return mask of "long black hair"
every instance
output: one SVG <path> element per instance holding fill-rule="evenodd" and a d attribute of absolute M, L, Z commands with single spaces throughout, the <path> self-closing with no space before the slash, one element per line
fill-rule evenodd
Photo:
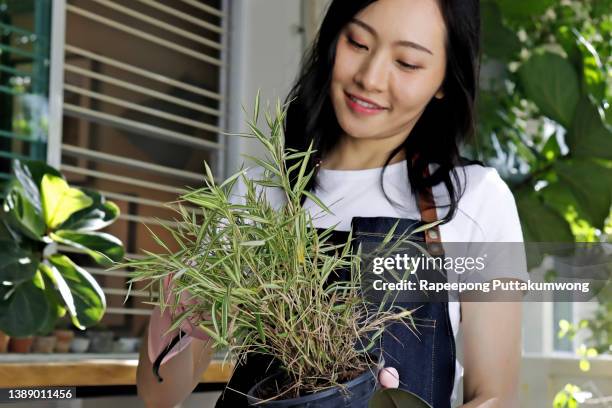
<path fill-rule="evenodd" d="M 443 220 L 444 224 L 453 218 L 463 191 L 457 171 L 467 164 L 480 163 L 462 158 L 460 154 L 460 145 L 475 134 L 476 102 L 480 60 L 480 17 L 479 0 L 437 0 L 445 22 L 447 34 L 446 42 L 447 66 L 442 88 L 445 96 L 441 99 L 432 98 L 403 144 L 395 148 L 386 160 L 381 176 L 381 185 L 385 168 L 397 153 L 404 149 L 407 160 L 409 183 L 413 193 L 427 195 L 429 187 L 443 182 L 449 194 L 449 210 Z M 315 169 L 315 176 L 305 188 L 311 190 L 315 187 L 317 163 L 336 146 L 342 132 L 334 111 L 329 93 L 337 43 L 342 30 L 356 14 L 377 0 L 334 0 L 329 7 L 316 38 L 304 57 L 298 79 L 287 97 L 288 108 L 284 127 L 286 147 L 306 151 L 311 143 L 316 151 L 308 164 L 308 172 Z M 439 166 L 428 178 L 424 176 L 425 167 L 434 162 Z M 458 192 L 453 184 L 453 178 L 458 188 Z"/>

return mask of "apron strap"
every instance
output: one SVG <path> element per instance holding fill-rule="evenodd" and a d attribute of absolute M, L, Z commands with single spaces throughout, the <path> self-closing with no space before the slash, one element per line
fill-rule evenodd
<path fill-rule="evenodd" d="M 436 208 L 431 187 L 427 187 L 427 194 L 417 194 L 418 205 L 422 221 L 427 224 L 438 220 Z M 437 225 L 431 228 L 430 228 L 424 232 L 425 238 L 429 252 L 435 256 L 439 256 L 443 255 L 443 247 L 441 243 L 441 236 L 439 226 Z M 429 165 L 426 165 L 424 172 L 424 176 L 429 178 Z"/>
<path fill-rule="evenodd" d="M 427 187 L 427 195 L 419 194 L 418 195 L 417 199 L 422 221 L 426 223 L 429 223 L 437 221 L 437 213 L 431 187 Z M 424 232 L 427 247 L 430 254 L 434 256 L 443 256 L 444 252 L 441 240 L 441 235 L 439 229 L 439 224 L 434 227 L 429 229 Z M 425 177 L 429 177 L 429 164 L 425 168 L 424 173 Z M 460 303 L 459 312 L 459 321 L 462 322 L 462 308 Z"/>

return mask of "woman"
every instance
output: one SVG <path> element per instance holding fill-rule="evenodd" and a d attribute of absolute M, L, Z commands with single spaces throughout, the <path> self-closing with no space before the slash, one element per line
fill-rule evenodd
<path fill-rule="evenodd" d="M 305 61 L 299 79 L 288 97 L 290 101 L 285 130 L 288 147 L 305 150 L 312 141 L 318 155 L 309 165 L 319 170 L 310 187 L 321 200 L 331 206 L 333 214 L 324 214 L 310 201 L 303 204 L 318 214 L 315 226 L 323 228 L 335 225 L 339 235 L 356 226 L 366 231 L 385 232 L 391 220 L 401 219 L 408 226 L 413 220 L 439 218 L 443 222 L 426 239 L 447 242 L 521 242 L 522 235 L 513 196 L 495 170 L 461 158 L 458 147 L 474 132 L 475 98 L 478 81 L 479 49 L 479 5 L 477 0 L 335 0 L 329 7 L 318 36 Z M 388 350 L 387 367 L 380 372 L 379 381 L 384 387 L 399 387 L 415 392 L 435 407 L 450 407 L 462 375 L 462 366 L 456 361 L 455 340 L 461 323 L 463 334 L 463 407 L 518 407 L 517 387 L 520 356 L 520 331 L 521 311 L 519 303 L 451 302 L 428 303 L 421 312 L 424 319 L 434 323 L 435 333 L 420 340 L 397 328 L 390 329 L 401 344 L 393 343 L 388 336 L 382 340 Z M 141 352 L 138 376 L 139 394 L 153 406 L 169 406 L 182 400 L 190 393 L 210 359 L 210 350 L 195 334 L 184 338 L 171 354 L 164 356 L 160 371 L 166 381 L 159 385 L 151 373 L 151 363 L 171 337 L 161 338 L 166 317 L 156 312 L 152 318 L 149 333 L 149 349 Z M 226 390 L 217 407 L 247 406 L 242 393 L 265 373 L 266 361 L 254 357 L 236 371 L 229 386 L 239 392 Z"/>

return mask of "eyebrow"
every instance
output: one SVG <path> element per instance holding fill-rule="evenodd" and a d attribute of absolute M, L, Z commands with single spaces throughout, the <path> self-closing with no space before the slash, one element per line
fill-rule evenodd
<path fill-rule="evenodd" d="M 433 55 L 433 52 L 427 48 L 419 44 L 412 41 L 405 40 L 401 40 L 394 43 L 394 44 L 407 47 L 413 48 Z M 349 22 L 357 25 L 361 27 L 376 37 L 378 36 L 375 30 L 370 26 L 364 22 L 353 17 Z"/>

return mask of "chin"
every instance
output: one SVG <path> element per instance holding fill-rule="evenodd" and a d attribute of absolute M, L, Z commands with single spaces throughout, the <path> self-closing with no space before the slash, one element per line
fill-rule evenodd
<path fill-rule="evenodd" d="M 348 136 L 353 138 L 360 139 L 375 138 L 376 130 L 380 130 L 378 126 L 377 129 L 373 129 L 373 126 L 369 125 L 358 125 L 354 119 L 349 119 L 348 121 L 353 123 L 346 123 L 347 121 L 340 121 L 339 124 L 342 129 Z"/>

